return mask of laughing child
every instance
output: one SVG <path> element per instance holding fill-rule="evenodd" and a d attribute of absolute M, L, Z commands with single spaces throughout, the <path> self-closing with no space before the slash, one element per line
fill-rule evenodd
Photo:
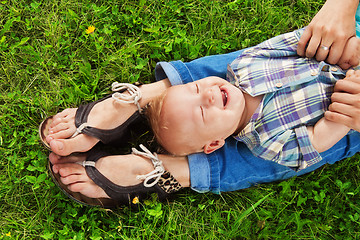
<path fill-rule="evenodd" d="M 148 109 L 149 119 L 155 134 L 160 144 L 170 153 L 176 155 L 185 155 L 198 152 L 210 153 L 222 147 L 229 136 L 233 136 L 237 140 L 245 143 L 255 156 L 287 166 L 295 170 L 302 170 L 320 161 L 321 157 L 319 153 L 323 152 L 330 148 L 346 135 L 350 129 L 344 125 L 328 121 L 323 116 L 330 102 L 330 98 L 336 81 L 354 75 L 354 70 L 344 71 L 340 67 L 311 59 L 301 57 L 296 54 L 297 45 L 303 30 L 303 29 L 278 36 L 262 43 L 257 46 L 246 51 L 242 54 L 228 66 L 227 81 L 218 77 L 209 77 L 190 83 L 169 88 L 162 96 L 151 103 Z M 354 49 L 354 57 L 360 57 L 359 46 L 360 39 L 353 37 L 348 40 L 346 48 Z"/>

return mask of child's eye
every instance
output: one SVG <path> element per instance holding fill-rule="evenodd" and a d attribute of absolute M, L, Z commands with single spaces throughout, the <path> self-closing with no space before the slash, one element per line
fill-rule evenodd
<path fill-rule="evenodd" d="M 199 87 L 196 83 L 196 87 L 197 91 L 196 89 L 197 93 L 199 93 Z"/>
<path fill-rule="evenodd" d="M 204 112 L 203 107 L 200 106 L 202 118 L 204 121 Z"/>

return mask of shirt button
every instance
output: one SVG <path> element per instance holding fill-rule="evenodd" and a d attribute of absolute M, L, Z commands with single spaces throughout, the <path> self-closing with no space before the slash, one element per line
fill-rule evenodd
<path fill-rule="evenodd" d="M 333 67 L 332 66 L 331 71 L 335 72 L 339 70 L 337 69 L 339 68 Z"/>
<path fill-rule="evenodd" d="M 275 86 L 278 88 L 280 88 L 284 85 L 283 84 L 279 82 L 278 84 L 277 82 Z"/>
<path fill-rule="evenodd" d="M 311 76 L 315 76 L 319 73 L 315 70 L 311 72 Z"/>

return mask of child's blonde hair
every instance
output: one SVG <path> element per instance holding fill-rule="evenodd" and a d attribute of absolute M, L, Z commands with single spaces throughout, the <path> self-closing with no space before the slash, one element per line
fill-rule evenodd
<path fill-rule="evenodd" d="M 162 120 L 162 113 L 163 103 L 166 96 L 167 91 L 164 91 L 161 95 L 151 100 L 148 104 L 145 110 L 145 115 L 146 115 L 149 122 L 151 128 L 158 143 L 162 146 L 164 145 L 160 136 L 161 129 L 166 129 L 166 127 Z"/>

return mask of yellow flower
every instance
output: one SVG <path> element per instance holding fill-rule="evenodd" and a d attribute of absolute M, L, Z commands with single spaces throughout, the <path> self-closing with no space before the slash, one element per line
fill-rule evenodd
<path fill-rule="evenodd" d="M 133 204 L 138 204 L 139 202 L 139 198 L 138 197 L 134 197 L 132 201 Z"/>
<path fill-rule="evenodd" d="M 11 232 L 9 232 L 5 235 L 8 237 L 11 237 Z"/>
<path fill-rule="evenodd" d="M 90 34 L 94 32 L 95 31 L 95 27 L 93 26 L 89 26 L 86 30 L 86 34 Z"/>

